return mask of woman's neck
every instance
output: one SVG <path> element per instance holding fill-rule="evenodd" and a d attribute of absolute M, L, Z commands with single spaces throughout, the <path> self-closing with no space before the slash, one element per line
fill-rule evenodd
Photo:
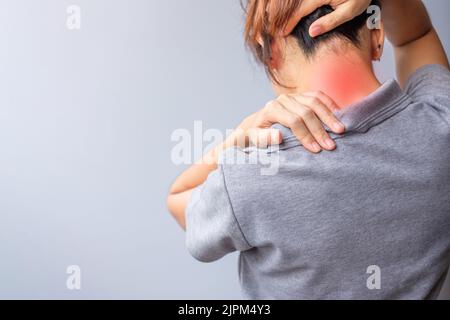
<path fill-rule="evenodd" d="M 366 61 L 356 53 L 349 52 L 342 56 L 333 54 L 316 58 L 311 62 L 302 68 L 300 76 L 297 83 L 297 88 L 298 92 L 316 91 L 322 91 L 333 99 L 342 110 L 350 105 L 360 101 L 378 89 L 381 85 L 373 71 L 371 61 Z"/>

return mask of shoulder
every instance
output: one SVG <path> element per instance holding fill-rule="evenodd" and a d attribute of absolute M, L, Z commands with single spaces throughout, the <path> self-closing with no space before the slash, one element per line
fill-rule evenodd
<path fill-rule="evenodd" d="M 229 253 L 236 251 L 243 251 L 251 249 L 242 231 L 234 212 L 233 206 L 230 200 L 223 172 L 223 166 L 219 166 L 219 168 L 210 174 L 205 182 L 192 193 L 186 212 L 186 246 L 191 255 L 201 262 L 211 262 L 219 259 Z"/>
<path fill-rule="evenodd" d="M 439 118 L 447 127 L 450 123 L 450 71 L 446 67 L 439 65 L 428 65 L 418 69 L 408 80 L 405 88 L 405 92 L 416 106 L 420 108 L 420 112 L 425 112 Z"/>
<path fill-rule="evenodd" d="M 415 71 L 408 80 L 405 87 L 405 92 L 415 101 L 427 101 L 437 97 L 441 99 L 450 99 L 450 73 L 449 69 L 443 66 L 435 64 L 424 66 Z"/>
<path fill-rule="evenodd" d="M 236 148 L 232 148 L 225 151 L 220 160 L 220 164 L 226 186 L 232 203 L 239 207 L 239 202 L 246 201 L 250 198 L 257 198 L 266 185 L 273 181 L 273 177 L 279 174 L 280 166 L 280 156 L 278 152 L 271 152 L 271 149 L 261 149 L 253 148 L 244 150 Z"/>

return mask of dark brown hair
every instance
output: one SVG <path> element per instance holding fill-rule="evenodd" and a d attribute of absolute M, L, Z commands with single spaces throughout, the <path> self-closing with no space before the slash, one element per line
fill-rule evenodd
<path fill-rule="evenodd" d="M 272 56 L 271 48 L 271 44 L 274 38 L 284 30 L 290 19 L 300 6 L 303 0 L 246 0 L 245 3 L 241 1 L 242 5 L 246 13 L 246 18 L 244 34 L 246 44 L 255 56 L 257 60 L 263 64 L 271 77 L 278 82 L 269 68 L 269 63 Z M 326 5 L 319 8 L 315 11 L 301 20 L 290 34 L 297 39 L 299 46 L 305 55 L 309 56 L 313 55 L 316 50 L 318 45 L 332 38 L 339 38 L 344 39 L 357 46 L 360 44 L 359 33 L 362 27 L 366 25 L 367 19 L 371 16 L 365 12 L 346 23 L 329 32 L 314 38 L 310 37 L 309 32 L 310 27 L 314 21 L 334 11 L 330 6 Z M 374 0 L 371 5 L 380 5 L 378 0 Z"/>

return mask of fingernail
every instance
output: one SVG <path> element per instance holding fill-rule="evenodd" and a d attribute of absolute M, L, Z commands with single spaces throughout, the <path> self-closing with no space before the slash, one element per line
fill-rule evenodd
<path fill-rule="evenodd" d="M 334 149 L 336 146 L 335 142 L 331 139 L 326 139 L 325 141 L 325 145 L 330 149 Z"/>
<path fill-rule="evenodd" d="M 322 27 L 319 25 L 313 25 L 310 29 L 310 35 L 311 37 L 315 37 L 321 34 L 322 32 Z"/>
<path fill-rule="evenodd" d="M 341 132 L 345 130 L 345 129 L 344 125 L 338 122 L 335 122 L 333 125 L 333 129 L 337 132 Z"/>
<path fill-rule="evenodd" d="M 321 150 L 321 149 L 320 145 L 316 142 L 315 142 L 311 144 L 311 149 L 315 152 L 320 152 Z"/>

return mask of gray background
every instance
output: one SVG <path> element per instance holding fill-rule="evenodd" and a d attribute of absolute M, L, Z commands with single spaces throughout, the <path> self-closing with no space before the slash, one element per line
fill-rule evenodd
<path fill-rule="evenodd" d="M 205 265 L 195 262 L 185 251 L 183 234 L 166 211 L 165 200 L 168 187 L 183 168 L 174 166 L 170 161 L 171 133 L 178 128 L 193 129 L 194 120 L 203 120 L 205 127 L 225 129 L 234 127 L 245 116 L 262 106 L 273 96 L 262 71 L 253 64 L 241 41 L 242 13 L 238 0 L 38 0 L 0 0 L 0 298 L 207 298 L 240 298 L 235 254 L 215 264 Z M 430 0 L 427 4 L 448 50 L 450 45 L 450 1 Z M 69 32 L 65 27 L 67 7 L 75 3 L 82 8 L 82 30 Z M 66 290 L 67 265 L 79 265 L 82 269 L 82 291 Z M 382 80 L 392 77 L 393 63 L 389 49 L 377 70 Z"/>

